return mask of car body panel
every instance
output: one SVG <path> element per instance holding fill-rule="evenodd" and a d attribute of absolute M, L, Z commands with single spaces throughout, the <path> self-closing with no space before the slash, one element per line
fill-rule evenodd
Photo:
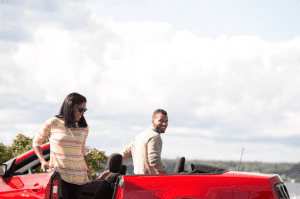
<path fill-rule="evenodd" d="M 50 198 L 45 194 L 49 195 L 49 189 L 47 192 L 47 186 L 49 186 L 49 181 L 50 183 L 53 172 L 52 173 L 30 174 L 26 175 L 14 176 L 10 178 L 4 178 L 0 177 L 0 198 L 6 199 L 25 197 L 23 198 L 34 199 L 39 199 Z"/>
<path fill-rule="evenodd" d="M 155 199 L 162 198 L 235 198 L 245 198 L 277 199 L 277 197 L 272 189 L 275 183 L 281 182 L 280 178 L 276 175 L 260 175 L 262 174 L 255 175 L 250 173 L 234 172 L 226 172 L 228 173 L 216 174 L 192 174 L 158 175 L 149 175 L 145 176 L 141 175 L 137 176 L 123 176 L 123 193 L 117 193 L 123 196 L 124 199 L 135 198 Z M 271 178 L 273 182 L 269 182 Z M 119 188 L 118 191 L 122 191 Z"/>

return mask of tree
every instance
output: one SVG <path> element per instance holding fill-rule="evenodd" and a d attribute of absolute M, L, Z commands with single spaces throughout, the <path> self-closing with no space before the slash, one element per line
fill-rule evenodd
<path fill-rule="evenodd" d="M 103 169 L 103 168 L 100 163 L 101 163 L 107 162 L 108 158 L 105 155 L 103 151 L 98 151 L 97 149 L 93 148 L 91 150 L 91 148 L 87 146 L 86 150 L 88 159 L 88 165 L 91 171 L 91 174 L 94 179 L 96 179 L 98 177 L 97 172 L 98 172 Z"/>
<path fill-rule="evenodd" d="M 4 144 L 3 146 L 3 143 L 0 143 L 0 164 L 1 164 L 11 159 L 12 158 L 13 158 L 12 154 L 8 151 L 8 146 L 7 148 Z"/>
<path fill-rule="evenodd" d="M 15 157 L 23 153 L 32 149 L 32 139 L 22 134 L 18 134 L 16 137 L 16 139 L 14 139 L 12 144 L 8 149 L 12 154 L 13 157 Z"/>

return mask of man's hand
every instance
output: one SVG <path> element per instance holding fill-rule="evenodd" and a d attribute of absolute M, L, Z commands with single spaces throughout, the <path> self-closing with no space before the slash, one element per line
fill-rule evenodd
<path fill-rule="evenodd" d="M 161 171 L 160 174 L 165 175 L 168 173 L 165 171 Z"/>
<path fill-rule="evenodd" d="M 157 170 L 158 174 L 165 175 L 168 173 L 164 170 L 158 170 L 158 172 Z"/>
<path fill-rule="evenodd" d="M 111 173 L 108 169 L 107 171 L 105 171 L 96 179 L 104 179 Z"/>

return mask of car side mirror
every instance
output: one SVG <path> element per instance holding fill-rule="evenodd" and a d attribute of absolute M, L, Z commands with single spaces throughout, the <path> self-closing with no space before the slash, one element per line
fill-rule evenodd
<path fill-rule="evenodd" d="M 7 170 L 7 165 L 5 164 L 0 164 L 0 176 L 4 176 L 4 175 Z"/>

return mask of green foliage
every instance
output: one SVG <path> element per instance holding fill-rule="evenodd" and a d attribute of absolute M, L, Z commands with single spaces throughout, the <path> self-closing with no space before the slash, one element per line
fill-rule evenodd
<path fill-rule="evenodd" d="M 0 143 L 0 164 L 1 164 L 11 159 L 12 158 L 13 158 L 12 154 L 11 153 L 5 145 L 2 144 L 4 143 Z"/>
<path fill-rule="evenodd" d="M 23 153 L 32 149 L 32 139 L 24 135 L 20 134 L 19 133 L 16 137 L 16 139 L 14 139 L 12 144 L 9 148 L 9 149 L 12 153 L 13 157 L 15 157 Z"/>
<path fill-rule="evenodd" d="M 46 144 L 46 143 L 50 142 L 48 136 L 43 142 L 42 144 Z"/>
<path fill-rule="evenodd" d="M 98 177 L 97 172 L 98 172 L 103 169 L 103 168 L 100 163 L 103 163 L 107 161 L 108 159 L 102 151 L 98 151 L 97 149 L 88 147 L 86 148 L 88 163 L 88 165 L 90 169 L 93 179 L 96 179 Z"/>
<path fill-rule="evenodd" d="M 30 138 L 22 134 L 18 134 L 16 137 L 16 139 L 14 139 L 12 144 L 8 149 L 11 153 L 13 158 L 14 157 L 15 157 L 22 154 L 23 153 L 28 151 L 32 149 L 32 144 L 33 138 Z M 46 138 L 43 143 L 44 144 L 48 142 L 50 141 L 48 140 L 50 139 Z"/>

